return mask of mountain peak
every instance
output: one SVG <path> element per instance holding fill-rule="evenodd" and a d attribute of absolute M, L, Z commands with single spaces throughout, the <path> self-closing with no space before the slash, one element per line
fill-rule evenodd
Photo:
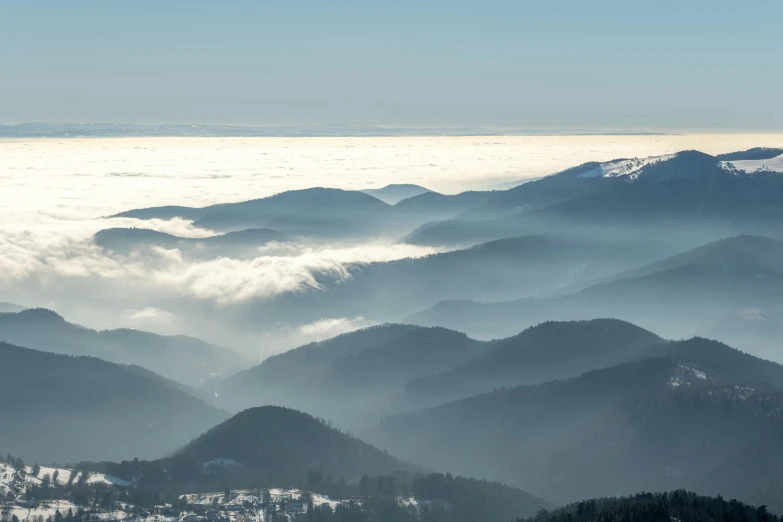
<path fill-rule="evenodd" d="M 336 476 L 353 478 L 365 474 L 379 474 L 412 469 L 411 465 L 403 463 L 383 452 L 328 425 L 323 421 L 299 411 L 279 406 L 262 406 L 244 410 L 200 436 L 174 456 L 192 459 L 203 463 L 217 458 L 233 460 L 250 469 L 257 469 L 281 475 L 295 475 L 312 469 L 327 472 Z"/>
<path fill-rule="evenodd" d="M 45 321 L 51 323 L 64 323 L 66 322 L 64 318 L 52 310 L 44 308 L 29 308 L 16 313 L 16 318 L 20 320 L 25 320 L 33 322 Z"/>

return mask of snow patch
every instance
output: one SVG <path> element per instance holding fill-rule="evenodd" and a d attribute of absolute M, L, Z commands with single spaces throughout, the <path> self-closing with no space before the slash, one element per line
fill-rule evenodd
<path fill-rule="evenodd" d="M 627 177 L 631 180 L 637 179 L 640 171 L 646 166 L 672 159 L 676 155 L 670 154 L 669 155 L 653 156 L 646 158 L 639 158 L 616 160 L 599 164 L 599 166 L 578 176 L 580 178 L 613 177 Z"/>
<path fill-rule="evenodd" d="M 734 169 L 750 173 L 761 171 L 770 171 L 783 173 L 783 154 L 770 159 L 758 160 L 749 160 L 727 161 L 722 162 L 723 167 L 729 170 L 734 170 Z"/>

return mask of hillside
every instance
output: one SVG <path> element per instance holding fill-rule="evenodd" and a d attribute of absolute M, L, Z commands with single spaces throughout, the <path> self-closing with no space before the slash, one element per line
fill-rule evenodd
<path fill-rule="evenodd" d="M 235 203 L 219 204 L 201 208 L 164 207 L 129 210 L 114 217 L 132 217 L 140 219 L 169 218 L 178 216 L 195 221 L 197 226 L 212 230 L 225 231 L 262 228 L 276 230 L 285 234 L 325 237 L 330 237 L 377 231 L 392 208 L 385 203 L 365 193 L 318 187 L 308 189 L 288 191 L 264 198 Z"/>
<path fill-rule="evenodd" d="M 178 249 L 186 256 L 198 259 L 211 259 L 219 256 L 241 258 L 257 256 L 258 248 L 270 242 L 287 240 L 286 236 L 276 231 L 267 229 L 250 229 L 202 238 L 190 238 L 180 237 L 152 230 L 139 228 L 113 228 L 101 230 L 93 236 L 95 244 L 115 254 L 127 255 L 136 250 L 152 247 L 160 247 L 168 249 Z"/>
<path fill-rule="evenodd" d="M 197 226 L 216 231 L 233 231 L 247 229 L 270 229 L 289 236 L 302 236 L 319 239 L 348 238 L 371 235 L 400 236 L 429 221 L 453 218 L 457 214 L 485 200 L 492 192 L 466 192 L 455 195 L 444 195 L 414 186 L 389 186 L 379 190 L 382 197 L 376 199 L 372 190 L 354 191 L 318 187 L 284 192 L 264 198 L 234 203 L 219 204 L 201 208 L 170 206 L 128 210 L 111 217 L 127 217 L 145 220 L 179 217 L 194 221 Z M 396 199 L 404 194 L 408 197 Z"/>
<path fill-rule="evenodd" d="M 5 398 L 0 404 L 3 428 L 0 432 L 0 447 L 28 459 L 37 459 L 41 462 L 116 459 L 139 457 L 157 457 L 175 449 L 185 441 L 225 418 L 223 412 L 210 407 L 171 383 L 151 374 L 89 357 L 74 357 L 37 351 L 0 342 L 0 396 Z"/>
<path fill-rule="evenodd" d="M 138 365 L 170 378 L 195 387 L 212 374 L 235 371 L 243 366 L 244 362 L 241 358 L 222 348 L 197 339 L 184 336 L 164 336 L 133 329 L 123 329 L 96 331 L 67 322 L 64 318 L 50 310 L 36 308 L 14 313 L 0 314 L 0 340 L 43 351 L 63 354 L 92 356 L 116 363 Z"/>
<path fill-rule="evenodd" d="M 783 382 L 783 367 L 741 353 L 714 341 L 694 339 L 668 344 L 639 361 L 596 370 L 568 380 L 501 390 L 422 411 L 388 418 L 370 438 L 402 456 L 434 467 L 508 482 L 560 502 L 640 491 L 691 488 L 705 494 L 723 494 L 780 510 L 783 500 L 779 492 L 779 471 L 783 465 L 783 451 L 777 441 L 783 433 L 783 390 L 772 386 Z"/>
<path fill-rule="evenodd" d="M 381 188 L 373 189 L 366 189 L 362 191 L 388 204 L 393 205 L 402 200 L 414 197 L 431 191 L 427 188 L 413 184 L 390 184 Z"/>
<path fill-rule="evenodd" d="M 208 431 L 174 454 L 175 459 L 191 460 L 202 463 L 223 459 L 236 462 L 236 465 L 260 473 L 289 477 L 305 474 L 309 471 L 319 471 L 337 478 L 354 479 L 366 474 L 375 475 L 415 469 L 411 464 L 404 463 L 373 447 L 340 431 L 309 415 L 290 409 L 273 406 L 267 406 L 245 410 Z"/>
<path fill-rule="evenodd" d="M 413 312 L 445 300 L 462 299 L 491 302 L 530 296 L 551 295 L 598 278 L 606 277 L 672 253 L 668 246 L 653 241 L 637 239 L 618 240 L 547 235 L 535 235 L 502 239 L 467 248 L 420 257 L 353 265 L 347 268 L 349 276 L 333 280 L 325 277 L 319 280 L 319 288 L 303 292 L 288 293 L 268 302 L 254 304 L 251 308 L 255 324 L 273 324 L 279 322 L 295 322 L 308 323 L 322 319 L 327 314 L 332 317 L 362 317 L 378 322 L 399 322 Z"/>
<path fill-rule="evenodd" d="M 483 338 L 513 334 L 520 329 L 548 319 L 571 320 L 612 317 L 628 321 L 659 333 L 668 338 L 680 338 L 708 331 L 717 319 L 746 309 L 773 310 L 779 306 L 778 294 L 783 290 L 783 273 L 779 268 L 783 259 L 783 242 L 765 238 L 738 236 L 709 244 L 670 258 L 610 278 L 579 291 L 548 299 L 521 299 L 504 302 L 481 303 L 465 301 L 446 301 L 406 319 L 409 323 L 460 329 L 473 336 Z"/>
<path fill-rule="evenodd" d="M 435 220 L 449 219 L 487 200 L 494 193 L 485 191 L 468 191 L 459 194 L 449 195 L 432 192 L 427 192 L 400 201 L 394 205 L 395 213 L 400 216 L 407 216 L 408 218 L 419 217 L 428 221 Z"/>
<path fill-rule="evenodd" d="M 764 160 L 774 158 L 783 154 L 783 148 L 755 147 L 747 150 L 715 155 L 716 159 L 723 161 L 752 160 Z"/>
<path fill-rule="evenodd" d="M 578 229 L 629 236 L 638 235 L 641 226 L 652 237 L 673 235 L 682 239 L 708 240 L 738 234 L 764 234 L 775 231 L 779 233 L 783 225 L 783 213 L 777 203 L 783 194 L 783 180 L 772 163 L 778 159 L 727 162 L 697 151 L 684 151 L 668 156 L 616 160 L 603 163 L 588 163 L 506 191 L 497 192 L 483 203 L 460 215 L 459 219 L 431 226 L 405 240 L 415 244 L 463 244 L 534 233 L 553 233 Z"/>
<path fill-rule="evenodd" d="M 259 365 L 217 382 L 218 397 L 223 406 L 235 411 L 246 407 L 270 404 L 287 406 L 328 418 L 345 427 L 363 426 L 375 422 L 399 406 L 395 403 L 403 393 L 406 382 L 431 373 L 438 373 L 464 363 L 482 353 L 485 344 L 457 332 L 440 328 L 424 328 L 399 325 L 384 325 L 346 334 L 324 342 L 304 346 L 266 360 Z"/>
<path fill-rule="evenodd" d="M 542 512 L 526 520 L 530 522 L 588 522 L 596 520 L 621 520 L 627 522 L 676 521 L 683 522 L 777 522 L 780 518 L 768 511 L 766 506 L 753 507 L 735 500 L 727 501 L 722 496 L 712 497 L 701 496 L 682 490 L 669 493 L 640 493 L 627 497 L 618 497 L 585 500 L 548 512 Z"/>
<path fill-rule="evenodd" d="M 664 341 L 657 335 L 626 322 L 612 319 L 598 319 L 590 321 L 558 322 L 549 321 L 527 329 L 516 336 L 491 342 L 482 355 L 462 365 L 440 374 L 426 376 L 410 382 L 406 387 L 406 391 L 413 396 L 437 398 L 442 402 L 490 391 L 499 387 L 541 383 L 549 380 L 573 377 L 587 371 L 635 359 L 651 347 Z"/>

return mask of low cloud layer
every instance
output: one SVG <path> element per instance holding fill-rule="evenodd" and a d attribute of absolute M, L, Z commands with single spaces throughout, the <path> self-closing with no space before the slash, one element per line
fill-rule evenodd
<path fill-rule="evenodd" d="M 3 228 L 0 233 L 0 301 L 53 308 L 69 320 L 94 328 L 130 327 L 168 334 L 185 333 L 225 344 L 237 344 L 252 354 L 277 352 L 282 344 L 289 347 L 294 343 L 322 339 L 371 324 L 361 318 L 327 318 L 306 326 L 282 325 L 276 331 L 253 334 L 229 331 L 233 327 L 208 323 L 211 315 L 230 316 L 244 306 L 289 292 L 320 291 L 320 280 L 341 281 L 350 277 L 350 267 L 356 264 L 426 255 L 435 252 L 432 248 L 377 241 L 364 244 L 324 245 L 296 242 L 270 243 L 258 248 L 256 256 L 246 259 L 222 257 L 205 260 L 189 259 L 179 250 L 154 246 L 141 248 L 126 255 L 115 255 L 94 244 L 90 237 L 100 229 L 114 227 L 143 227 L 184 237 L 204 237 L 215 234 L 183 219 L 142 221 L 128 219 L 68 220 L 39 216 L 39 220 L 26 226 Z"/>

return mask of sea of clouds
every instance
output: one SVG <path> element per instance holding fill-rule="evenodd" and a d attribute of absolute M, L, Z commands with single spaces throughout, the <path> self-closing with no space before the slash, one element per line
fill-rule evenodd
<path fill-rule="evenodd" d="M 289 292 L 318 290 L 320 274 L 338 280 L 349 276 L 350 265 L 437 253 L 435 248 L 399 244 L 395 238 L 375 238 L 359 244 L 272 243 L 260 248 L 251 259 L 190 260 L 177 249 L 147 248 L 127 256 L 111 255 L 92 243 L 91 236 L 101 229 L 113 227 L 143 227 L 184 237 L 204 237 L 215 234 L 182 219 L 144 221 L 106 217 L 126 209 L 164 205 L 198 206 L 257 198 L 292 189 L 323 186 L 351 189 L 378 188 L 390 183 L 415 183 L 444 192 L 491 188 L 507 182 L 545 175 L 587 161 L 663 154 L 693 148 L 713 153 L 767 145 L 780 145 L 781 135 L 690 135 L 682 136 L 424 137 L 340 138 L 151 138 L 25 139 L 0 141 L 0 182 L 3 188 L 3 204 L 0 208 L 0 301 L 52 308 L 67 319 L 94 328 L 134 327 L 168 334 L 185 333 L 263 356 L 312 339 L 320 339 L 370 324 L 363 317 L 325 317 L 309 325 L 281 325 L 270 331 L 237 331 L 219 319 L 244 304 Z"/>

